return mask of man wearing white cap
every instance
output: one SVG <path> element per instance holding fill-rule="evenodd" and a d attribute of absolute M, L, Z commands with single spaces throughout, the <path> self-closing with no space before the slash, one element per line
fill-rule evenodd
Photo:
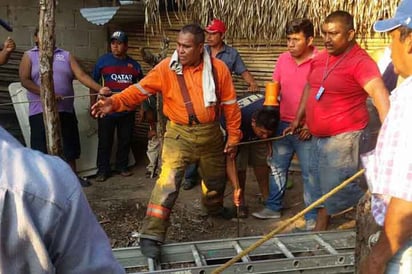
<path fill-rule="evenodd" d="M 411 273 L 412 267 L 412 156 L 412 130 L 410 126 L 412 95 L 412 0 L 405 0 L 400 3 L 393 18 L 379 21 L 374 24 L 374 30 L 378 32 L 388 32 L 392 39 L 391 46 L 392 51 L 391 56 L 395 72 L 406 79 L 391 93 L 390 102 L 391 106 L 386 118 L 382 125 L 375 150 L 363 156 L 362 160 L 366 169 L 366 175 L 372 196 L 372 213 L 377 223 L 383 227 L 378 240 L 372 248 L 370 254 L 361 263 L 361 273 Z"/>

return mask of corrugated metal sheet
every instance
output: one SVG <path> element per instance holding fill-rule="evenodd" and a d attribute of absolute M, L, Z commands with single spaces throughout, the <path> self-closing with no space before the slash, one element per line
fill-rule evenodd
<path fill-rule="evenodd" d="M 126 5 L 119 6 L 113 7 L 106 7 L 86 8 L 80 9 L 81 15 L 88 21 L 96 25 L 103 25 L 108 23 L 112 23 L 123 24 L 133 22 L 144 22 L 144 6 L 142 2 L 130 1 L 122 1 L 125 2 L 131 2 Z"/>

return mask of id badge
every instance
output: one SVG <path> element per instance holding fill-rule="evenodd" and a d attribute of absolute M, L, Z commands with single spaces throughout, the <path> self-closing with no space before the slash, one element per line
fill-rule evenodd
<path fill-rule="evenodd" d="M 321 86 L 318 91 L 315 97 L 317 101 L 319 101 L 325 90 L 323 86 Z"/>

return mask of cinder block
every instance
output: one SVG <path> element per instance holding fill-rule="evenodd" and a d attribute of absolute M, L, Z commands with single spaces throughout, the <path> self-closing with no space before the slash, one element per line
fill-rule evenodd
<path fill-rule="evenodd" d="M 87 8 L 97 7 L 101 6 L 102 1 L 100 0 L 83 0 L 84 3 L 83 4 L 84 6 L 82 7 Z"/>
<path fill-rule="evenodd" d="M 11 8 L 10 10 L 12 15 L 13 25 L 23 27 L 26 26 L 28 27 L 37 26 L 39 22 L 39 9 L 22 7 L 17 7 L 15 8 Z"/>
<path fill-rule="evenodd" d="M 108 53 L 106 52 L 110 52 L 110 48 L 109 50 L 107 47 L 103 49 L 99 49 L 99 54 L 98 55 L 99 57 L 102 56 L 102 55 Z"/>
<path fill-rule="evenodd" d="M 7 5 L 0 4 L 0 18 L 6 21 L 9 21 L 9 6 Z"/>
<path fill-rule="evenodd" d="M 22 7 L 31 8 L 35 8 L 39 9 L 39 1 L 27 0 L 2 0 L 0 6 L 1 10 L 4 6 L 15 7 L 19 6 Z"/>
<path fill-rule="evenodd" d="M 92 30 L 100 30 L 105 29 L 105 26 L 97 25 L 91 23 L 84 18 L 81 14 L 79 9 L 74 13 L 75 17 L 75 20 L 76 28 L 78 28 Z"/>
<path fill-rule="evenodd" d="M 75 9 L 81 6 L 82 6 L 82 1 L 72 1 L 62 0 L 58 0 L 57 2 L 56 9 L 60 10 L 61 11 L 66 11 Z"/>
<path fill-rule="evenodd" d="M 90 39 L 90 45 L 101 49 L 106 50 L 108 45 L 108 39 L 106 30 L 103 28 L 99 30 L 93 30 L 89 31 Z"/>
<path fill-rule="evenodd" d="M 61 35 L 61 42 L 64 47 L 70 47 L 74 48 L 79 47 L 88 47 L 89 45 L 89 34 L 87 30 L 71 29 L 59 29 L 60 35 L 59 33 L 59 38 Z"/>
<path fill-rule="evenodd" d="M 68 47 L 70 48 L 65 48 L 63 42 L 63 38 L 65 31 L 64 29 L 59 29 L 61 28 L 55 30 L 55 32 L 56 46 L 70 51 L 72 48 Z"/>
<path fill-rule="evenodd" d="M 69 51 L 83 59 L 97 60 L 99 56 L 107 51 L 107 27 L 94 25 L 90 23 L 80 15 L 80 8 L 89 8 L 101 6 L 100 0 L 77 0 L 73 1 L 65 0 L 58 0 L 56 7 L 55 22 L 55 37 L 57 46 Z M 0 29 L 0 45 L 2 39 L 10 35 L 16 42 L 18 50 L 28 50 L 34 46 L 33 36 L 34 30 L 39 25 L 39 2 L 31 0 L 0 0 L 0 18 L 10 22 L 14 30 L 13 33 L 8 33 Z"/>
<path fill-rule="evenodd" d="M 73 53 L 76 57 L 78 59 L 83 59 L 92 61 L 97 60 L 99 51 L 95 48 L 83 47 L 76 47 Z"/>
<path fill-rule="evenodd" d="M 60 10 L 56 10 L 55 20 L 56 22 L 56 27 L 73 28 L 75 28 L 75 17 L 74 12 L 75 14 L 75 9 L 62 10 L 58 9 Z"/>

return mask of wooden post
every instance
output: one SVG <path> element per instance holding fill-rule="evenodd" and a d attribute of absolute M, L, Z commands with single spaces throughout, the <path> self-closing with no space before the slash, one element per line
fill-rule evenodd
<path fill-rule="evenodd" d="M 63 156 L 60 120 L 59 117 L 54 89 L 53 76 L 53 66 L 52 68 L 55 43 L 54 28 L 55 30 L 55 8 L 56 4 L 55 0 L 40 0 L 39 36 L 39 46 L 40 54 L 39 67 L 41 83 L 40 88 L 40 93 L 43 109 L 43 117 L 45 128 L 48 153 L 52 155 Z"/>
<path fill-rule="evenodd" d="M 356 273 L 359 273 L 359 266 L 360 261 L 364 258 L 370 253 L 370 249 L 368 245 L 368 241 L 370 236 L 380 230 L 380 227 L 376 223 L 371 213 L 371 195 L 368 190 L 366 193 L 360 200 L 357 207 L 356 222 L 356 235 L 355 258 L 355 265 Z"/>

